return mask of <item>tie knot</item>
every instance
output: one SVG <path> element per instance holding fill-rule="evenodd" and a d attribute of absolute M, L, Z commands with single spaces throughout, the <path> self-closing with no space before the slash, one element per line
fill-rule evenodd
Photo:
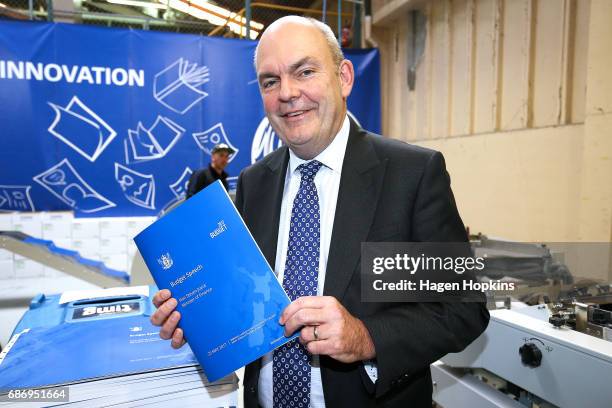
<path fill-rule="evenodd" d="M 302 182 L 307 181 L 312 182 L 317 173 L 322 166 L 322 163 L 315 160 L 311 160 L 313 161 L 307 162 L 302 164 L 297 167 L 301 174 L 301 178 Z"/>

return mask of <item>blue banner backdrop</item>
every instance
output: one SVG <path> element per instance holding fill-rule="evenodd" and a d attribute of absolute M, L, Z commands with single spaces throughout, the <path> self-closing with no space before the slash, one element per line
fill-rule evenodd
<path fill-rule="evenodd" d="M 222 140 L 237 149 L 227 169 L 233 186 L 241 170 L 279 146 L 279 141 L 265 118 L 252 61 L 256 42 L 250 41 L 144 31 L 101 28 L 72 24 L 0 22 L 0 211 L 43 211 L 73 209 L 78 216 L 120 216 L 153 215 L 168 204 L 182 198 L 191 172 L 208 165 L 211 148 Z M 380 80 L 379 55 L 377 50 L 345 50 L 356 69 L 356 84 L 349 100 L 349 110 L 365 129 L 380 133 Z"/>

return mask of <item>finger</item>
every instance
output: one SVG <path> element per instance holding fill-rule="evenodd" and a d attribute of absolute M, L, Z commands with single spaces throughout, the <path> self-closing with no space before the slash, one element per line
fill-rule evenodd
<path fill-rule="evenodd" d="M 333 347 L 333 342 L 330 340 L 322 340 L 320 341 L 312 341 L 306 344 L 305 346 L 307 350 L 310 354 L 317 355 L 328 355 L 335 354 L 335 350 Z"/>
<path fill-rule="evenodd" d="M 183 331 L 181 328 L 177 328 L 174 332 L 173 336 L 172 337 L 171 345 L 174 349 L 178 349 L 184 345 L 186 341 L 185 340 Z"/>
<path fill-rule="evenodd" d="M 162 304 L 171 297 L 171 293 L 168 289 L 164 289 L 162 290 L 157 292 L 154 296 L 152 301 L 156 308 L 159 308 L 161 304 Z"/>
<path fill-rule="evenodd" d="M 307 327 L 303 327 L 300 331 L 300 335 L 298 339 L 298 340 L 302 345 L 306 345 L 308 343 L 312 341 L 314 341 L 314 336 L 313 334 L 314 326 L 305 326 Z"/>
<path fill-rule="evenodd" d="M 322 340 L 320 326 L 304 326 L 300 331 L 299 341 L 304 345 L 308 344 L 310 342 L 315 341 Z M 315 336 L 315 327 L 316 331 L 317 336 Z"/>
<path fill-rule="evenodd" d="M 290 317 L 285 323 L 285 335 L 290 337 L 290 335 L 304 326 L 310 326 L 321 325 L 327 321 L 327 315 L 323 309 L 304 308 L 299 310 Z"/>
<path fill-rule="evenodd" d="M 174 311 L 162 326 L 160 330 L 160 338 L 167 340 L 173 337 L 179 321 L 180 319 L 180 314 L 178 311 Z"/>
<path fill-rule="evenodd" d="M 324 307 L 326 301 L 326 297 L 318 296 L 305 296 L 297 299 L 285 308 L 280 317 L 279 322 L 282 326 L 289 319 L 299 310 L 305 308 L 310 308 L 319 309 Z"/>
<path fill-rule="evenodd" d="M 300 335 L 299 339 L 301 343 L 305 345 L 309 343 L 314 341 L 318 341 L 329 340 L 333 336 L 335 331 L 333 324 L 326 323 L 316 326 L 317 330 L 317 336 L 315 339 L 314 332 L 314 326 L 306 326 L 300 331 Z"/>
<path fill-rule="evenodd" d="M 150 319 L 152 324 L 156 326 L 160 326 L 164 324 L 164 323 L 177 306 L 177 300 L 173 298 L 169 298 L 169 299 L 159 306 L 158 308 L 153 314 Z"/>

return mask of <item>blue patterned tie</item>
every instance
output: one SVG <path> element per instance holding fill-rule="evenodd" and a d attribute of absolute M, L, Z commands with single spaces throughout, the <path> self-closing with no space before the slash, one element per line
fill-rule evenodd
<path fill-rule="evenodd" d="M 317 286 L 319 267 L 320 245 L 320 218 L 319 199 L 313 179 L 323 164 L 317 161 L 311 161 L 296 167 L 301 173 L 301 178 L 299 190 L 293 202 L 289 233 L 289 239 L 284 273 L 283 286 L 291 301 L 303 296 L 313 296 L 317 294 Z M 308 353 L 296 338 L 275 350 L 273 358 L 273 408 L 295 407 L 306 408 L 310 406 L 310 394 L 311 376 Z"/>

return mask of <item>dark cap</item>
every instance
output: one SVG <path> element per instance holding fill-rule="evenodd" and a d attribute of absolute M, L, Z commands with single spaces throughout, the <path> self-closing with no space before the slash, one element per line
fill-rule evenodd
<path fill-rule="evenodd" d="M 232 154 L 236 151 L 227 144 L 223 143 L 220 143 L 216 145 L 213 148 L 211 153 L 213 154 L 219 152 L 224 151 L 231 155 Z"/>

